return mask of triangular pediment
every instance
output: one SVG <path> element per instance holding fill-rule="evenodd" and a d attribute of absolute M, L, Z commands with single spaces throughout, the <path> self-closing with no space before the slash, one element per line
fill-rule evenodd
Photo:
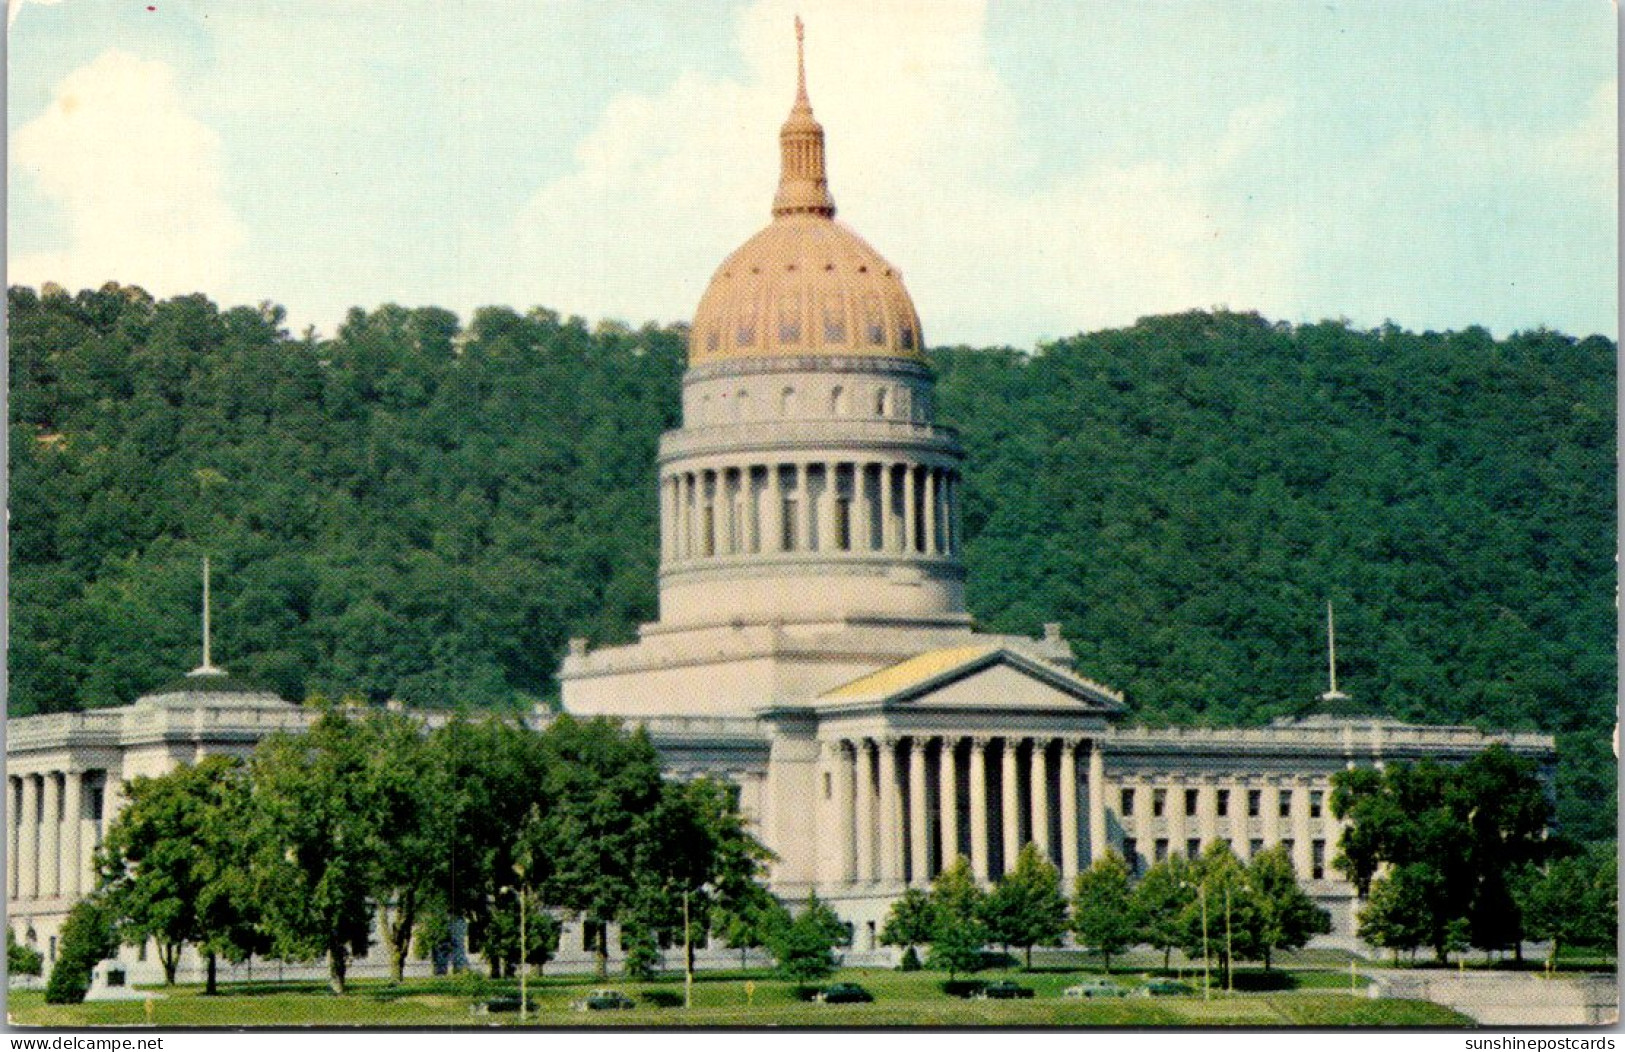
<path fill-rule="evenodd" d="M 986 646 L 927 652 L 831 690 L 819 699 L 825 704 L 895 708 L 973 711 L 1003 711 L 1116 714 L 1124 710 L 1121 695 L 1057 666 L 1002 646 Z"/>

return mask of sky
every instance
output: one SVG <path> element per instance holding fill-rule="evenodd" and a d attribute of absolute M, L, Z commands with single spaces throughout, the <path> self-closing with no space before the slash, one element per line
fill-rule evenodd
<path fill-rule="evenodd" d="M 1616 13 L 1610 0 L 1321 0 L 715 0 L 686 4 L 623 0 L 8 0 L 8 282 L 140 285 L 158 297 L 201 291 L 223 304 L 281 303 L 293 329 L 331 334 L 350 307 L 511 305 L 636 324 L 687 321 L 721 258 L 766 223 L 777 174 L 777 132 L 794 95 L 794 13 L 806 20 L 809 95 L 827 134 L 831 188 L 841 217 L 902 271 L 932 343 L 1021 347 L 1165 313 L 1222 307 L 1300 323 L 1330 318 L 1419 330 L 1484 326 L 1499 335 L 1540 326 L 1618 338 Z"/>

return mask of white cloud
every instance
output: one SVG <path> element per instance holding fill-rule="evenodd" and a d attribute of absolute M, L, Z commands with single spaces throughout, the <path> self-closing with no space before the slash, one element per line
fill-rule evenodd
<path fill-rule="evenodd" d="M 793 15 L 799 8 L 807 23 L 809 93 L 829 140 L 831 186 L 842 216 L 905 272 L 933 341 L 1022 340 L 1133 320 L 1139 314 L 1226 303 L 1240 308 L 1266 301 L 1291 272 L 1291 242 L 1249 218 L 1245 223 L 1210 188 L 1210 180 L 1282 117 L 1280 107 L 1267 105 L 1234 115 L 1218 150 L 1163 164 L 1111 157 L 1080 158 L 1069 174 L 1034 183 L 1014 100 L 987 56 L 985 4 L 980 1 L 761 0 L 740 14 L 735 35 L 746 70 L 736 81 L 686 75 L 655 96 L 621 95 L 578 148 L 573 171 L 539 189 L 517 219 L 518 249 L 488 286 L 502 298 L 630 319 L 689 317 L 713 265 L 766 221 L 777 171 L 777 129 L 788 109 L 794 86 Z"/>
<path fill-rule="evenodd" d="M 25 5 L 30 2 L 47 6 L 59 4 L 63 0 L 7 0 L 8 22 L 8 28 L 15 23 L 20 12 Z"/>
<path fill-rule="evenodd" d="M 218 296 L 228 290 L 243 229 L 223 199 L 221 149 L 217 134 L 189 113 L 169 65 L 110 50 L 63 78 L 47 111 L 14 132 L 11 155 L 14 175 L 33 181 L 41 195 L 59 208 L 64 224 L 63 249 L 18 253 L 11 258 L 9 281 L 34 284 L 52 280 L 71 288 L 97 286 L 109 280 L 142 285 L 157 296 L 202 290 Z"/>

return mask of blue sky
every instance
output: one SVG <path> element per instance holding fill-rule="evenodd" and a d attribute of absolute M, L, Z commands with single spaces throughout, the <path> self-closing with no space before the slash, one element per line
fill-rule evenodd
<path fill-rule="evenodd" d="M 11 0 L 9 99 L 9 280 L 92 287 L 112 278 L 163 295 L 200 290 L 225 303 L 281 302 L 295 325 L 331 332 L 350 305 L 534 306 L 633 323 L 686 320 L 720 258 L 766 221 L 776 170 L 776 133 L 793 93 L 793 12 L 806 18 L 811 99 L 828 132 L 832 188 L 842 216 L 903 271 L 932 341 L 1019 346 L 1167 312 L 1222 306 L 1299 322 L 1344 316 L 1359 326 L 1551 328 L 1617 336 L 1616 12 L 1606 0 L 1105 3 L 1080 0 L 799 0 L 736 0 L 677 5 L 617 0 L 233 0 L 229 1 Z"/>

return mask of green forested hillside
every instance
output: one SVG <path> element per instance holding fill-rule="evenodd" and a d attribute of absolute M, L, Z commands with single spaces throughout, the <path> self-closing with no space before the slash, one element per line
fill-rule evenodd
<path fill-rule="evenodd" d="M 986 627 L 1036 633 L 1044 620 L 1063 621 L 1084 673 L 1125 690 L 1142 720 L 1250 724 L 1292 711 L 1324 688 L 1324 601 L 1337 602 L 1343 688 L 1401 718 L 1547 730 L 1559 734 L 1561 816 L 1576 835 L 1613 830 L 1615 346 L 1538 330 L 1497 341 L 1481 330 L 1443 334 L 1272 324 L 1251 315 L 1188 313 L 1067 340 L 1036 351 L 939 350 L 939 418 L 961 430 L 969 455 L 966 519 L 972 610 Z M 72 296 L 11 289 L 11 714 L 120 704 L 196 664 L 197 559 L 207 551 L 216 561 L 217 654 L 235 671 L 298 698 L 314 692 L 433 705 L 504 705 L 552 695 L 552 673 L 569 635 L 622 640 L 655 614 L 655 441 L 676 420 L 684 334 L 485 308 L 465 326 L 442 309 L 354 311 L 334 340 L 288 338 L 275 307 L 220 310 L 200 296 L 158 302 L 118 286 Z"/>

